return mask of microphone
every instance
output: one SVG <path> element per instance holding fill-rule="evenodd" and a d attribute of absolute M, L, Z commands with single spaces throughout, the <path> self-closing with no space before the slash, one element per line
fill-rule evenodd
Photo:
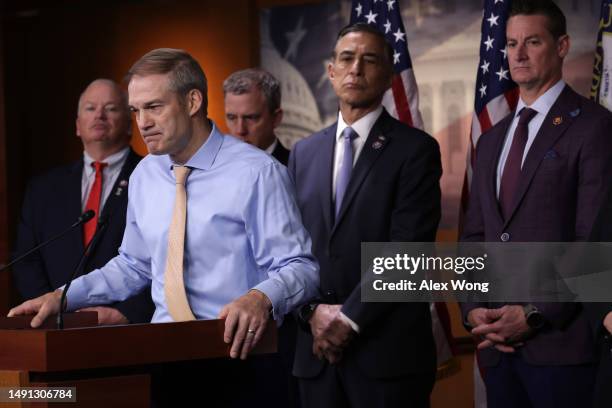
<path fill-rule="evenodd" d="M 1 272 L 18 262 L 22 260 L 32 253 L 62 237 L 73 229 L 90 220 L 95 216 L 95 211 L 91 210 L 88 210 L 78 217 L 78 219 L 64 231 L 37 245 L 32 248 L 11 261 L 7 264 L 0 266 L 0 272 Z"/>
<path fill-rule="evenodd" d="M 63 289 L 60 304 L 60 309 L 57 315 L 56 322 L 57 329 L 64 329 L 64 323 L 63 319 L 66 306 L 66 298 L 68 290 L 72 282 L 77 276 L 89 258 L 103 231 L 107 225 L 108 217 L 103 215 L 98 218 L 96 229 L 92 238 L 86 247 L 77 265 Z"/>
<path fill-rule="evenodd" d="M 95 211 L 90 209 L 83 213 L 71 227 L 75 227 L 92 219 L 95 215 Z"/>

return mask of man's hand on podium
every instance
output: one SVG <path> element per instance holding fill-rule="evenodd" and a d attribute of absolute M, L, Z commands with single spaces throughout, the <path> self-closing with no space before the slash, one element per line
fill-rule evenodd
<path fill-rule="evenodd" d="M 10 317 L 21 315 L 29 315 L 36 314 L 31 322 L 31 327 L 36 328 L 38 327 L 51 315 L 59 313 L 62 292 L 59 288 L 53 292 L 50 292 L 37 298 L 29 300 L 11 309 L 7 316 Z"/>
<path fill-rule="evenodd" d="M 248 354 L 262 337 L 269 319 L 272 303 L 264 293 L 257 290 L 251 290 L 246 294 L 224 306 L 219 315 L 219 319 L 225 319 L 224 342 L 232 344 L 230 351 L 230 358 L 237 358 L 246 359 Z"/>
<path fill-rule="evenodd" d="M 89 307 L 77 310 L 77 312 L 97 312 L 98 318 L 98 325 L 124 325 L 130 323 L 128 319 L 118 310 L 114 308 L 105 306 L 95 306 L 93 307 Z"/>

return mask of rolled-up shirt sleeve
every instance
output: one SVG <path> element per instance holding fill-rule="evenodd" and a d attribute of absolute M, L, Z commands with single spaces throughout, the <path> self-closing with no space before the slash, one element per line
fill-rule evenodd
<path fill-rule="evenodd" d="M 135 219 L 132 199 L 128 204 L 126 223 L 123 239 L 118 255 L 112 259 L 104 266 L 74 280 L 67 293 L 67 310 L 75 310 L 85 307 L 112 303 L 124 300 L 140 292 L 151 283 L 151 258 Z"/>
<path fill-rule="evenodd" d="M 255 185 L 248 191 L 244 209 L 244 216 L 247 233 L 256 264 L 267 273 L 267 278 L 253 288 L 264 293 L 272 302 L 274 319 L 279 320 L 283 316 L 309 300 L 318 297 L 319 277 L 317 261 L 311 253 L 311 241 L 308 233 L 303 225 L 296 202 L 293 188 L 286 170 L 283 166 L 275 162 L 261 167 L 255 177 Z"/>

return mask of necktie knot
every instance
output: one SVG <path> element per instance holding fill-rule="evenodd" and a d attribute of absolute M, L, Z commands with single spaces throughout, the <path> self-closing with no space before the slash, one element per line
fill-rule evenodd
<path fill-rule="evenodd" d="M 533 118 L 538 112 L 536 110 L 526 107 L 524 107 L 519 114 L 519 124 L 522 125 L 527 125 Z"/>
<path fill-rule="evenodd" d="M 356 132 L 350 127 L 346 127 L 343 132 L 342 135 L 345 140 L 345 141 L 349 142 L 353 140 L 358 136 Z"/>
<path fill-rule="evenodd" d="M 91 163 L 92 167 L 94 167 L 95 172 L 98 173 L 102 171 L 108 164 L 104 162 L 95 161 Z"/>
<path fill-rule="evenodd" d="M 172 167 L 175 175 L 176 183 L 176 184 L 180 184 L 185 185 L 186 180 L 191 170 L 191 168 L 183 166 L 176 166 L 176 165 Z"/>

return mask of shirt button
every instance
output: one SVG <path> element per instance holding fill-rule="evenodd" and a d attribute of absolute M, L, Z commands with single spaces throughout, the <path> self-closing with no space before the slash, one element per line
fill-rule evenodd
<path fill-rule="evenodd" d="M 501 234 L 500 238 L 502 242 L 506 242 L 510 240 L 510 234 L 509 234 L 505 232 Z"/>

